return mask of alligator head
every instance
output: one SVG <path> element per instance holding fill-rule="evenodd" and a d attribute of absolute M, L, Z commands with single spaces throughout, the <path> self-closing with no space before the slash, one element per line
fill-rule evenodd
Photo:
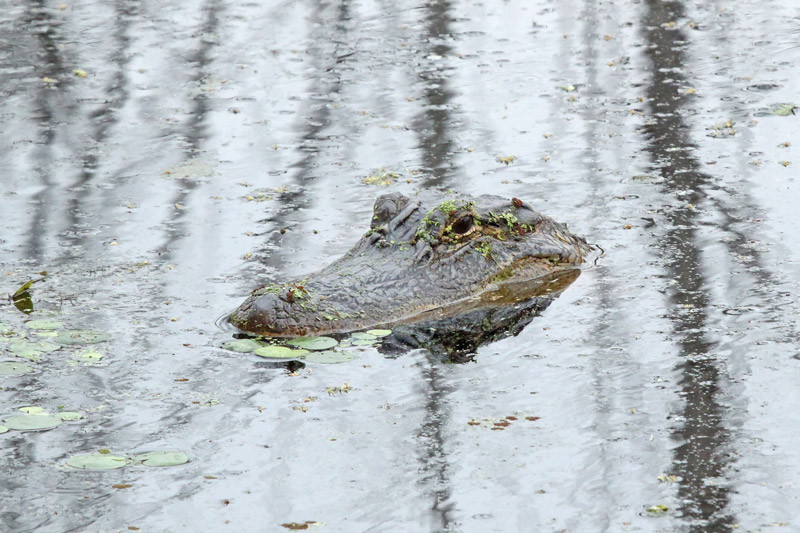
<path fill-rule="evenodd" d="M 286 337 L 342 333 L 372 328 L 392 328 L 412 324 L 424 324 L 427 330 L 458 323 L 480 310 L 503 308 L 538 299 L 548 303 L 577 277 L 579 266 L 590 249 L 585 240 L 570 233 L 565 226 L 539 213 L 520 200 L 487 195 L 476 197 L 455 196 L 445 201 L 427 202 L 420 198 L 394 193 L 380 196 L 375 202 L 370 229 L 348 253 L 323 269 L 291 282 L 264 286 L 255 290 L 228 319 L 239 330 L 263 336 Z"/>

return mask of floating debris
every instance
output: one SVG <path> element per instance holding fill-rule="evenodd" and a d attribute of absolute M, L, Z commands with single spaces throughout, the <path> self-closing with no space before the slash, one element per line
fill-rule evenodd
<path fill-rule="evenodd" d="M 667 506 L 662 504 L 652 506 L 647 509 L 647 515 L 653 517 L 659 517 L 665 515 L 669 510 Z"/>
<path fill-rule="evenodd" d="M 381 168 L 381 169 L 370 175 L 369 175 L 362 179 L 362 184 L 369 185 L 388 186 L 394 184 L 399 177 L 398 173 Z"/>
<path fill-rule="evenodd" d="M 771 113 L 776 116 L 783 116 L 794 115 L 796 114 L 795 110 L 798 107 L 793 104 L 789 103 L 780 103 L 772 108 Z"/>

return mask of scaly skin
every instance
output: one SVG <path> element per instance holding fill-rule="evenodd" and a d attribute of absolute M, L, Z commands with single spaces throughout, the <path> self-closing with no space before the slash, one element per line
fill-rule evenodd
<path fill-rule="evenodd" d="M 590 249 L 585 240 L 570 233 L 565 226 L 537 212 L 519 200 L 486 195 L 474 198 L 462 196 L 434 203 L 394 193 L 381 196 L 376 200 L 370 229 L 348 253 L 322 270 L 290 283 L 265 286 L 255 290 L 228 319 L 239 330 L 263 336 L 290 337 L 349 332 L 372 328 L 389 328 L 418 321 L 445 320 L 481 307 L 494 305 L 491 296 L 499 285 L 525 283 L 525 294 L 535 294 L 537 280 L 547 284 L 562 271 L 577 269 Z"/>

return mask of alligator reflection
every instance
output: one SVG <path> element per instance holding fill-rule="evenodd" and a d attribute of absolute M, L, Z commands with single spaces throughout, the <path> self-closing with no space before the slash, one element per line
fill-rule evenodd
<path fill-rule="evenodd" d="M 433 528 L 442 531 L 449 531 L 453 524 L 452 510 L 455 504 L 451 501 L 452 487 L 450 460 L 446 445 L 446 436 L 443 430 L 450 422 L 451 414 L 448 408 L 450 389 L 441 374 L 441 370 L 433 359 L 433 352 L 429 350 L 427 363 L 423 368 L 420 395 L 423 402 L 425 415 L 415 436 L 419 446 L 420 474 L 419 485 L 431 500 L 430 510 Z M 440 65 L 434 64 L 430 69 L 419 74 L 425 83 L 425 100 L 428 104 L 415 121 L 414 128 L 418 133 L 424 166 L 431 174 L 422 185 L 425 189 L 445 186 L 452 181 L 452 168 L 449 155 L 452 151 L 451 132 L 454 126 L 448 105 L 453 95 L 448 86 L 448 77 Z M 438 41 L 449 38 L 452 5 L 446 0 L 433 0 L 427 6 L 425 41 L 419 44 L 426 57 L 450 57 L 451 48 Z M 403 331 L 400 327 L 395 333 L 395 340 L 400 343 L 404 339 Z M 406 340 L 415 340 L 413 335 L 405 335 Z M 430 349 L 435 349 L 434 343 L 428 342 Z"/>
<path fill-rule="evenodd" d="M 434 355 L 443 356 L 448 362 L 463 363 L 473 360 L 477 348 L 484 344 L 517 334 L 552 303 L 558 296 L 578 278 L 581 272 L 577 268 L 558 272 L 548 277 L 502 284 L 495 289 L 484 293 L 479 297 L 435 310 L 416 318 L 413 324 L 401 324 L 393 328 L 392 334 L 384 343 L 382 351 L 388 354 L 397 354 L 410 348 L 425 348 Z"/>
<path fill-rule="evenodd" d="M 665 233 L 658 243 L 661 258 L 676 288 L 669 295 L 673 310 L 670 317 L 683 360 L 676 369 L 681 377 L 681 394 L 684 402 L 682 411 L 674 417 L 684 423 L 674 429 L 673 437 L 681 444 L 674 451 L 674 474 L 679 476 L 680 510 L 692 531 L 729 531 L 737 520 L 725 509 L 729 502 L 729 489 L 714 482 L 725 475 L 729 460 L 723 451 L 730 431 L 724 426 L 723 408 L 720 403 L 720 370 L 713 354 L 716 344 L 705 339 L 709 324 L 708 309 L 711 298 L 705 285 L 702 248 L 697 235 L 696 211 L 689 209 L 675 209 L 666 211 L 667 222 Z M 662 177 L 665 192 L 671 195 L 690 193 L 683 201 L 698 204 L 705 196 L 711 177 L 699 171 L 686 132 L 690 129 L 680 116 L 687 96 L 678 94 L 676 89 L 687 84 L 682 76 L 684 60 L 683 49 L 687 40 L 685 33 L 663 23 L 685 18 L 683 4 L 675 1 L 648 0 L 643 22 L 644 35 L 649 44 L 646 52 L 653 65 L 653 76 L 646 92 L 651 106 L 650 121 L 646 129 L 653 168 Z"/>

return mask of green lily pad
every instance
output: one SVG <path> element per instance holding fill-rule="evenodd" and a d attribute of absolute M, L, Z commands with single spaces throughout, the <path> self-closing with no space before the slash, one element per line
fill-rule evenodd
<path fill-rule="evenodd" d="M 38 414 L 25 414 L 12 416 L 7 418 L 3 421 L 5 425 L 11 429 L 21 431 L 44 430 L 51 429 L 61 424 L 61 418 L 47 414 Z"/>
<path fill-rule="evenodd" d="M 44 413 L 45 412 L 44 408 L 37 406 L 27 406 L 19 408 L 19 412 L 20 411 L 30 414 Z"/>
<path fill-rule="evenodd" d="M 1 425 L 0 426 L 0 434 L 5 433 L 9 431 L 9 428 L 5 426 Z"/>
<path fill-rule="evenodd" d="M 24 363 L 10 362 L 0 362 L 0 376 L 5 377 L 14 376 L 18 376 L 35 371 L 30 365 Z"/>
<path fill-rule="evenodd" d="M 287 345 L 307 350 L 327 350 L 338 345 L 338 340 L 328 337 L 303 337 L 301 338 L 297 338 L 287 341 Z"/>
<path fill-rule="evenodd" d="M 265 346 L 265 343 L 252 339 L 236 339 L 222 344 L 222 348 L 228 350 L 240 353 L 249 353 L 261 347 Z"/>
<path fill-rule="evenodd" d="M 59 332 L 59 334 L 53 338 L 54 342 L 64 345 L 72 345 L 93 344 L 107 341 L 111 337 L 109 333 L 97 330 L 64 330 Z"/>
<path fill-rule="evenodd" d="M 376 338 L 376 336 L 371 334 L 367 332 L 356 332 L 351 335 L 352 340 L 353 339 L 360 340 L 365 340 L 374 341 Z"/>
<path fill-rule="evenodd" d="M 348 362 L 353 360 L 354 356 L 350 352 L 327 350 L 323 351 L 312 352 L 306 355 L 303 359 L 307 362 L 323 364 L 335 364 Z"/>
<path fill-rule="evenodd" d="M 86 349 L 81 351 L 74 354 L 73 357 L 75 360 L 88 363 L 93 362 L 98 362 L 103 358 L 103 354 L 94 350 L 90 349 Z"/>
<path fill-rule="evenodd" d="M 382 337 L 390 335 L 392 331 L 387 329 L 374 329 L 366 331 L 366 333 L 375 337 Z"/>
<path fill-rule="evenodd" d="M 133 457 L 134 460 L 142 462 L 145 466 L 156 467 L 162 467 L 175 466 L 187 463 L 189 459 L 188 455 L 186 453 L 179 451 L 157 451 L 137 455 Z"/>
<path fill-rule="evenodd" d="M 261 357 L 270 358 L 297 358 L 305 354 L 310 353 L 306 350 L 297 350 L 282 346 L 276 346 L 270 345 L 268 346 L 263 346 L 253 351 L 253 354 Z"/>
<path fill-rule="evenodd" d="M 56 414 L 55 416 L 59 417 L 63 421 L 71 421 L 78 420 L 83 418 L 82 414 L 75 412 L 63 411 Z"/>
<path fill-rule="evenodd" d="M 374 338 L 370 339 L 355 339 L 350 343 L 354 346 L 372 346 L 376 343 L 377 339 L 378 338 Z"/>
<path fill-rule="evenodd" d="M 56 330 L 63 327 L 63 323 L 55 320 L 45 319 L 40 319 L 38 320 L 32 320 L 25 323 L 26 327 L 30 329 L 39 330 Z"/>
<path fill-rule="evenodd" d="M 33 361 L 38 360 L 40 355 L 45 352 L 50 352 L 61 348 L 57 345 L 46 341 L 18 341 L 9 345 L 8 350 L 19 357 L 28 359 Z"/>
<path fill-rule="evenodd" d="M 88 470 L 110 470 L 125 467 L 128 463 L 128 459 L 121 455 L 93 453 L 87 454 L 80 454 L 70 457 L 67 461 L 67 465 L 77 469 Z"/>

